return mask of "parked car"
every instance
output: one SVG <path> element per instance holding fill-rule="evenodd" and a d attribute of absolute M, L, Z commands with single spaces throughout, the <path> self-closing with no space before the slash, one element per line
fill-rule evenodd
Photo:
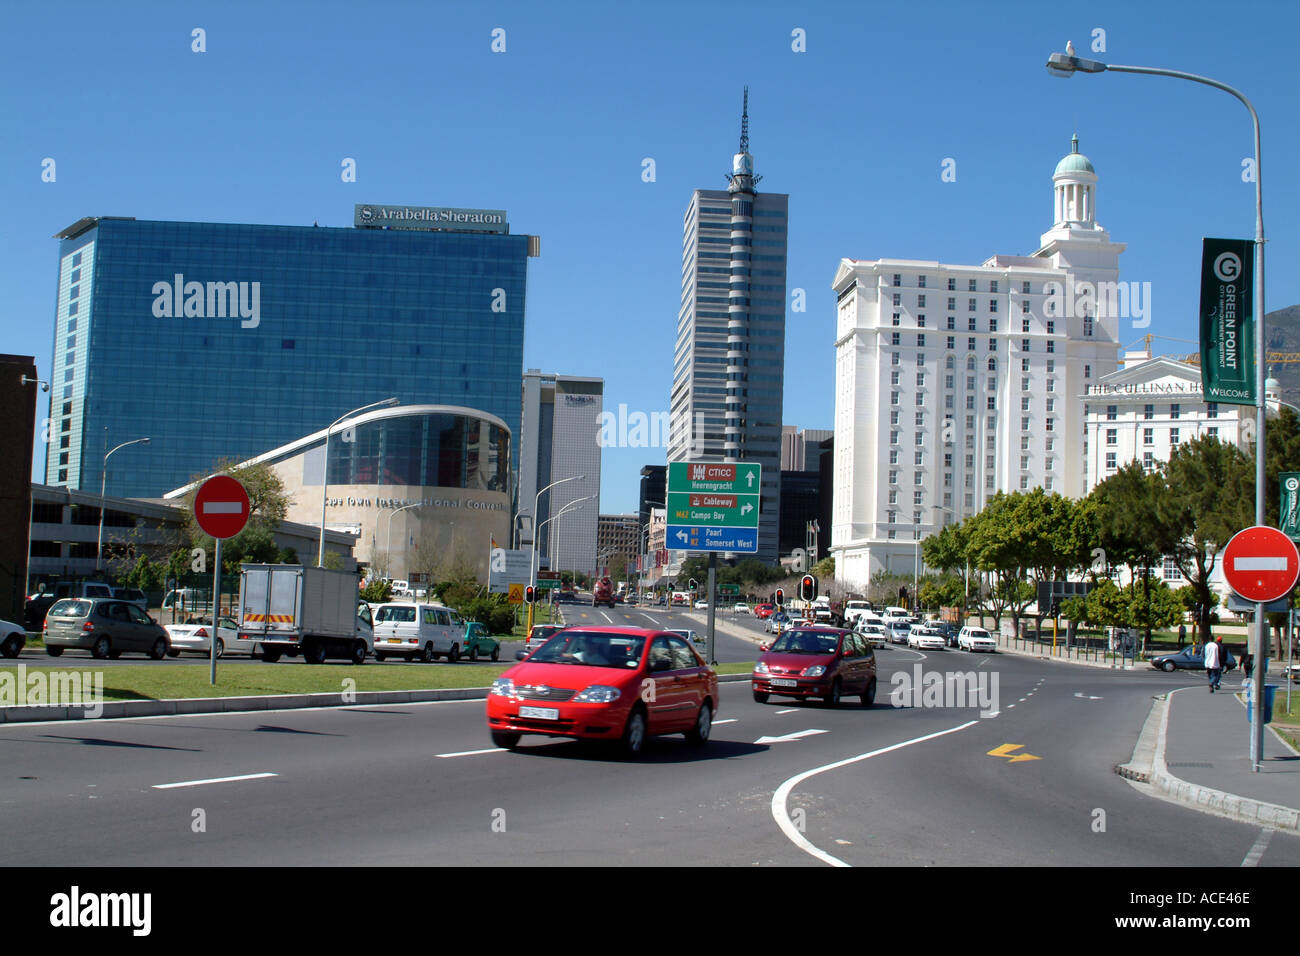
<path fill-rule="evenodd" d="M 642 750 L 648 736 L 683 732 L 691 743 L 701 746 L 708 741 L 719 698 L 717 675 L 681 635 L 627 627 L 568 628 L 493 682 L 486 706 L 487 723 L 494 745 L 514 750 L 523 734 L 617 742 L 625 754 L 636 757 Z"/>
<path fill-rule="evenodd" d="M 168 655 L 174 658 L 183 653 L 200 653 L 206 656 L 212 652 L 210 646 L 212 627 L 210 617 L 190 619 L 186 624 L 164 625 L 169 638 Z M 227 651 L 252 654 L 257 642 L 238 638 L 238 623 L 231 617 L 224 616 L 218 619 L 216 657 L 221 659 Z"/>
<path fill-rule="evenodd" d="M 17 658 L 25 646 L 26 640 L 26 630 L 22 626 L 8 621 L 0 620 L 0 656 L 7 658 Z"/>
<path fill-rule="evenodd" d="M 1203 645 L 1189 645 L 1177 653 L 1162 655 L 1151 659 L 1151 663 L 1154 668 L 1170 672 L 1178 669 L 1205 670 Z M 1235 657 L 1224 647 L 1225 662 L 1224 671 L 1234 670 L 1238 663 Z"/>
<path fill-rule="evenodd" d="M 564 629 L 564 625 L 548 624 L 539 624 L 532 627 L 527 638 L 523 654 L 529 654 L 540 647 L 556 633 Z"/>
<path fill-rule="evenodd" d="M 997 648 L 997 642 L 986 629 L 973 626 L 964 626 L 959 633 L 957 641 L 959 648 L 968 651 L 984 651 L 995 652 Z"/>
<path fill-rule="evenodd" d="M 946 649 L 947 643 L 945 637 L 942 632 L 923 625 L 911 627 L 907 636 L 907 646 L 918 649 L 939 650 Z"/>
<path fill-rule="evenodd" d="M 468 655 L 471 661 L 476 661 L 480 655 L 487 656 L 493 661 L 499 660 L 500 652 L 500 642 L 491 636 L 489 628 L 484 624 L 477 622 L 467 622 L 463 643 L 464 652 Z"/>
<path fill-rule="evenodd" d="M 126 651 L 145 653 L 155 660 L 162 660 L 166 655 L 169 645 L 168 633 L 136 604 L 109 598 L 65 598 L 55 603 L 47 613 L 42 634 L 48 656 L 57 657 L 69 648 L 87 650 L 97 659 L 117 658 Z"/>
<path fill-rule="evenodd" d="M 842 628 L 796 626 L 780 635 L 770 647 L 766 647 L 752 674 L 751 683 L 754 701 L 765 704 L 772 695 L 798 698 L 819 697 L 828 706 L 838 706 L 842 696 L 858 696 L 863 707 L 871 706 L 876 695 L 877 671 L 874 650 L 861 636 Z"/>

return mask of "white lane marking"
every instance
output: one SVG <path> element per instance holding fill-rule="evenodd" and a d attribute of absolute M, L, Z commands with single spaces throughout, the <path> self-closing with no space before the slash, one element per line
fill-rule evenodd
<path fill-rule="evenodd" d="M 608 624 L 614 624 L 613 619 L 604 611 L 599 612 Z"/>
<path fill-rule="evenodd" d="M 1073 695 L 1077 698 L 1089 700 L 1100 700 L 1104 698 L 1097 696 L 1085 695 L 1081 692 L 1077 692 Z"/>
<path fill-rule="evenodd" d="M 809 770 L 794 776 L 782 783 L 774 793 L 771 802 L 771 812 L 780 829 L 796 846 L 818 859 L 833 866 L 848 867 L 847 863 L 819 849 L 804 837 L 789 818 L 786 805 L 789 794 L 803 781 L 821 773 L 839 768 L 883 754 L 963 730 L 979 723 L 976 719 L 953 728 L 916 738 Z"/>
<path fill-rule="evenodd" d="M 790 742 L 808 736 L 827 733 L 828 731 L 821 729 L 808 729 L 803 731 L 795 732 L 781 736 L 763 736 L 753 742 L 756 744 L 765 744 L 779 742 Z"/>
<path fill-rule="evenodd" d="M 796 708 L 792 708 L 790 709 L 785 709 L 779 710 L 774 713 L 778 714 L 786 714 L 799 712 L 800 709 Z"/>
<path fill-rule="evenodd" d="M 739 718 L 729 718 L 731 719 L 715 720 L 713 721 L 713 725 L 728 724 L 726 723 L 738 722 Z"/>
<path fill-rule="evenodd" d="M 218 783 L 231 782 L 273 777 L 278 775 L 270 772 L 262 772 L 250 774 L 217 778 L 213 778 L 182 782 L 159 785 L 153 785 L 152 788 L 163 790 L 196 786 Z"/>
<path fill-rule="evenodd" d="M 1021 697 L 1018 702 L 1024 702 L 1028 699 L 1024 697 Z"/>
<path fill-rule="evenodd" d="M 1018 705 L 1015 704 L 1010 704 L 1009 706 L 1008 704 L 1008 709 L 1012 709 Z"/>
<path fill-rule="evenodd" d="M 489 748 L 485 749 L 458 752 L 445 753 L 434 755 L 440 758 L 447 758 L 483 754 L 497 752 L 504 752 L 505 748 Z"/>
<path fill-rule="evenodd" d="M 1274 831 L 1264 827 L 1242 863 L 1240 867 L 1256 867 L 1268 846 Z"/>

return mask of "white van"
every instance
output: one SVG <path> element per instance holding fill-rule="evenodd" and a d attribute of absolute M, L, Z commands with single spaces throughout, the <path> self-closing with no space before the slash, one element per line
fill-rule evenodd
<path fill-rule="evenodd" d="M 455 610 L 441 605 L 412 602 L 387 602 L 373 608 L 374 632 L 374 652 L 377 662 L 391 656 L 431 662 L 443 655 L 450 663 L 459 660 L 465 627 L 464 621 Z"/>

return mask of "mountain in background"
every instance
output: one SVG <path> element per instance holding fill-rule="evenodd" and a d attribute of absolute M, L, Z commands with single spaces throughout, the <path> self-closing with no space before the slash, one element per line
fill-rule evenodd
<path fill-rule="evenodd" d="M 1295 404 L 1300 396 L 1300 305 L 1293 305 L 1266 314 L 1267 351 L 1269 356 L 1265 363 L 1267 374 L 1278 380 L 1281 386 L 1283 400 Z"/>

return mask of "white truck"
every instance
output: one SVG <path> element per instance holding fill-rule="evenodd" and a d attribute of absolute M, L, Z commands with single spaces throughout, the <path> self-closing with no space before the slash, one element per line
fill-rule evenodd
<path fill-rule="evenodd" d="M 308 664 L 318 664 L 329 658 L 341 658 L 360 665 L 373 650 L 373 622 L 369 606 L 359 597 L 359 577 L 355 573 L 302 565 L 245 564 L 241 566 L 238 638 L 257 642 L 261 646 L 263 661 L 274 663 L 283 655 L 295 656 L 300 652 Z"/>

